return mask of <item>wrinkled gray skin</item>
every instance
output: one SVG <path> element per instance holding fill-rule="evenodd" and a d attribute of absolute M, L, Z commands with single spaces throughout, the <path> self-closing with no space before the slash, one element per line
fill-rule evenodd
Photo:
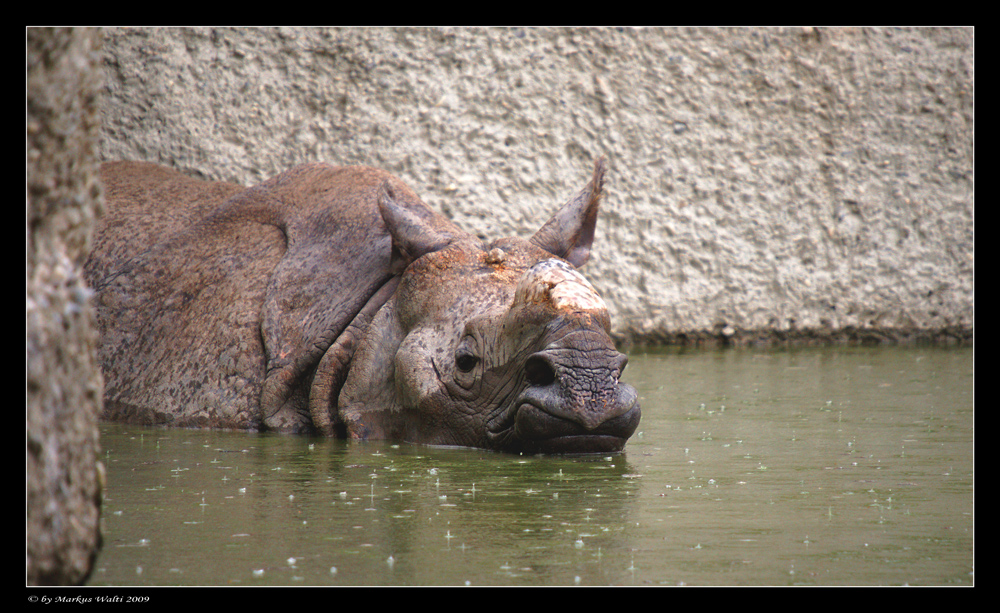
<path fill-rule="evenodd" d="M 613 348 L 605 303 L 575 269 L 589 258 L 604 175 L 604 161 L 597 161 L 592 181 L 529 240 L 510 238 L 485 243 L 431 210 L 397 178 L 374 168 L 312 164 L 296 167 L 253 188 L 199 181 L 148 163 L 116 162 L 102 166 L 108 212 L 98 228 L 85 273 L 95 291 L 100 336 L 99 356 L 105 375 L 105 419 L 132 423 L 292 432 L 485 448 L 509 452 L 584 453 L 620 451 L 640 422 L 636 390 L 618 381 L 627 359 Z"/>

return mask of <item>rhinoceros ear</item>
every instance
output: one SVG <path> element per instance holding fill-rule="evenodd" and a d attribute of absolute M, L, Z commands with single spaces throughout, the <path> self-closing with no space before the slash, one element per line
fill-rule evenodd
<path fill-rule="evenodd" d="M 594 238 L 600 198 L 602 194 L 606 163 L 605 158 L 596 159 L 592 181 L 572 199 L 568 202 L 532 237 L 531 242 L 551 253 L 568 261 L 575 267 L 582 266 L 589 258 L 591 248 Z"/>
<path fill-rule="evenodd" d="M 391 236 L 394 253 L 393 272 L 401 272 L 401 268 L 425 254 L 440 250 L 456 239 L 462 232 L 448 220 L 419 201 L 415 203 L 401 198 L 397 198 L 389 182 L 383 182 L 378 191 L 378 208 Z"/>

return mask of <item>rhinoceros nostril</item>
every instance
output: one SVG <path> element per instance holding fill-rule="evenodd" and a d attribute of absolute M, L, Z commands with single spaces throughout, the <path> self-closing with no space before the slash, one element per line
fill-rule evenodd
<path fill-rule="evenodd" d="M 554 370 L 547 360 L 538 356 L 532 356 L 525 362 L 525 377 L 530 385 L 543 387 L 549 385 L 555 381 L 556 375 Z"/>

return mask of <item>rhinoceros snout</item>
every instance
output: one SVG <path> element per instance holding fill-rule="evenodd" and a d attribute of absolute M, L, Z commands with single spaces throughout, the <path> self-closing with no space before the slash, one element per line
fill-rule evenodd
<path fill-rule="evenodd" d="M 625 355 L 615 352 L 598 352 L 601 356 L 587 355 L 567 362 L 564 352 L 557 350 L 545 350 L 532 355 L 525 361 L 524 374 L 527 387 L 522 396 L 515 422 L 515 434 L 526 446 L 544 451 L 581 452 L 603 452 L 620 450 L 639 424 L 640 410 L 635 389 L 619 380 L 628 360 Z"/>
<path fill-rule="evenodd" d="M 570 395 L 576 387 L 581 393 L 588 389 L 599 393 L 611 391 L 618 385 L 622 373 L 628 362 L 627 356 L 617 353 L 595 366 L 563 365 L 552 352 L 542 351 L 532 355 L 526 360 L 524 370 L 525 378 L 529 385 L 542 388 L 559 383 Z"/>

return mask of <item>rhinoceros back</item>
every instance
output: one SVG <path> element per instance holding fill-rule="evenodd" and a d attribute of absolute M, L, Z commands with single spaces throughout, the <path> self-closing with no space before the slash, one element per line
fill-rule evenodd
<path fill-rule="evenodd" d="M 252 188 L 197 180 L 150 163 L 107 163 L 102 169 L 108 212 L 95 234 L 94 249 L 84 271 L 96 295 L 100 359 L 105 376 L 105 418 L 119 421 L 197 427 L 260 429 L 270 415 L 282 430 L 311 431 L 308 407 L 310 376 L 320 358 L 371 297 L 391 276 L 392 245 L 375 204 L 377 191 L 391 176 L 375 169 L 312 164 L 296 167 Z M 400 183 L 394 188 L 421 206 L 419 199 Z"/>

